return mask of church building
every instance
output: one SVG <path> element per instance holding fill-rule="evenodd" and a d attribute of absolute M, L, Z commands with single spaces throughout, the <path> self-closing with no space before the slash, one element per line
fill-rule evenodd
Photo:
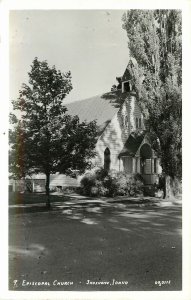
<path fill-rule="evenodd" d="M 152 148 L 151 142 L 149 137 L 149 133 L 145 130 L 144 119 L 136 99 L 136 95 L 131 82 L 131 78 L 128 65 L 122 77 L 116 77 L 118 85 L 110 92 L 87 99 L 66 104 L 69 115 L 78 115 L 80 121 L 91 121 L 96 120 L 99 134 L 96 146 L 96 157 L 92 160 L 94 167 L 103 167 L 108 170 L 124 171 L 129 174 L 134 174 L 138 173 L 142 175 L 145 185 L 151 185 L 157 182 L 158 174 L 161 173 L 161 168 L 159 158 L 156 153 Z M 72 186 L 78 186 L 81 178 L 75 179 L 71 178 L 65 175 L 55 174 L 50 176 L 50 188 Z M 34 175 L 33 187 L 33 191 L 41 191 L 44 189 L 45 175 Z"/>
<path fill-rule="evenodd" d="M 142 175 L 146 184 L 153 184 L 157 181 L 158 175 L 161 171 L 161 169 L 158 156 L 152 148 L 148 133 L 145 129 L 144 120 L 139 106 L 136 100 L 136 96 L 132 86 L 130 73 L 127 65 L 127 67 L 122 77 L 117 77 L 118 85 L 115 90 L 108 93 L 72 103 L 67 105 L 68 113 L 72 115 L 78 115 L 81 121 L 87 120 L 88 121 L 96 120 L 99 130 L 99 137 L 96 146 L 96 151 L 97 155 L 93 162 L 95 167 L 103 167 L 108 170 L 113 169 L 119 171 L 123 171 L 129 174 L 134 174 L 138 173 Z"/>

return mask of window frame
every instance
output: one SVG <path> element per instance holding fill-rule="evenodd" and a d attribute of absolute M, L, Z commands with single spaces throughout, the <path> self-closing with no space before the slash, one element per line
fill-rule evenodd
<path fill-rule="evenodd" d="M 125 80 L 127 81 L 123 81 L 122 84 L 122 93 L 129 92 L 131 92 L 132 88 L 131 90 L 131 84 L 130 80 Z M 125 84 L 128 83 L 129 85 L 129 90 L 127 90 L 129 91 L 125 90 Z"/>

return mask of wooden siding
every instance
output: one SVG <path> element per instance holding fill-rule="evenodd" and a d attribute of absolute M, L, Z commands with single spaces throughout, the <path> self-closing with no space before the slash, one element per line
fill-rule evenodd
<path fill-rule="evenodd" d="M 70 177 L 62 174 L 57 174 L 55 175 L 51 175 L 50 178 L 50 188 L 52 188 L 58 186 L 64 187 L 69 186 L 74 186 L 72 187 L 79 186 L 79 181 L 77 179 L 73 178 Z"/>
<path fill-rule="evenodd" d="M 158 175 L 156 174 L 142 174 L 143 180 L 144 178 L 144 183 L 147 185 L 154 184 L 158 182 Z"/>
<path fill-rule="evenodd" d="M 45 192 L 45 184 L 46 182 L 45 175 L 41 174 L 37 175 L 34 175 L 32 179 L 20 180 L 11 180 L 9 183 L 9 190 L 12 191 L 18 191 L 23 192 L 29 190 L 29 188 L 34 192 Z M 50 175 L 50 190 L 52 190 L 58 187 L 76 187 L 80 185 L 80 177 L 77 179 L 72 178 L 68 176 L 60 174 L 53 174 L 55 175 Z"/>
<path fill-rule="evenodd" d="M 152 173 L 151 164 L 151 159 L 146 159 L 145 162 L 144 170 L 144 174 L 151 174 Z"/>
<path fill-rule="evenodd" d="M 120 152 L 123 147 L 122 134 L 122 130 L 121 125 L 118 118 L 118 114 L 116 114 L 112 120 L 108 125 L 96 144 L 96 148 L 97 156 L 95 160 L 94 161 L 95 166 L 103 167 L 104 165 L 104 152 L 106 148 L 109 148 L 110 152 L 110 158 L 111 160 L 110 169 L 114 169 L 119 170 L 119 165 L 118 156 Z"/>
<path fill-rule="evenodd" d="M 136 118 L 140 118 L 143 119 L 141 112 L 134 95 L 128 93 L 126 99 L 121 107 L 117 113 L 116 113 L 111 121 L 105 129 L 103 133 L 98 140 L 96 147 L 97 157 L 93 161 L 94 165 L 100 167 L 104 167 L 104 152 L 107 147 L 110 149 L 111 156 L 111 160 L 110 169 L 119 170 L 119 161 L 118 156 L 122 149 L 131 132 L 136 130 Z M 142 129 L 144 129 L 144 125 L 142 121 Z M 120 166 L 123 168 L 123 165 Z"/>
<path fill-rule="evenodd" d="M 132 157 L 124 157 L 123 159 L 122 157 L 123 165 L 123 169 L 126 173 L 131 174 L 133 171 L 133 161 Z"/>
<path fill-rule="evenodd" d="M 52 188 L 58 186 L 66 187 L 67 186 L 78 186 L 79 184 L 78 180 L 74 178 L 72 178 L 63 174 L 51 174 L 50 177 L 50 188 Z M 38 174 L 33 176 L 33 181 L 34 179 L 37 183 L 39 179 L 44 180 L 46 180 L 46 176 L 43 174 Z"/>

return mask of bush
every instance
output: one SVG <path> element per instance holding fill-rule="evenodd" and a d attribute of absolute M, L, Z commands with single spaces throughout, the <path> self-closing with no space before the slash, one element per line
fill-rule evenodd
<path fill-rule="evenodd" d="M 118 174 L 117 181 L 118 190 L 117 188 L 117 194 L 120 195 L 136 196 L 143 193 L 143 181 L 139 174 L 134 175 L 132 174 L 127 174 L 123 172 L 119 172 Z"/>
<path fill-rule="evenodd" d="M 103 169 L 98 169 L 95 171 L 89 172 L 85 174 L 81 181 L 81 187 L 84 194 L 90 196 L 112 196 L 110 197 L 119 196 L 125 196 L 123 195 L 131 196 L 135 196 L 139 195 L 143 193 L 143 180 L 140 174 L 133 175 L 127 174 L 124 172 L 119 172 L 112 170 L 108 172 Z"/>
<path fill-rule="evenodd" d="M 104 170 L 106 169 L 100 168 L 98 169 L 96 169 L 95 172 L 96 179 L 101 180 L 102 180 L 108 175 L 108 171 Z"/>
<path fill-rule="evenodd" d="M 86 195 L 91 195 L 92 186 L 93 187 L 95 187 L 96 175 L 96 174 L 91 172 L 87 172 L 81 180 L 81 183 L 82 193 Z"/>

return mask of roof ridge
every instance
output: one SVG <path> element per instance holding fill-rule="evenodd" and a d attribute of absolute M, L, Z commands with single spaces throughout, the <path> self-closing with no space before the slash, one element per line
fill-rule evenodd
<path fill-rule="evenodd" d="M 78 100 L 75 100 L 71 102 L 67 102 L 66 105 L 75 103 L 85 101 L 90 100 L 97 97 L 100 97 L 106 94 L 111 93 L 109 92 L 103 92 L 105 93 L 101 93 L 93 96 Z"/>

